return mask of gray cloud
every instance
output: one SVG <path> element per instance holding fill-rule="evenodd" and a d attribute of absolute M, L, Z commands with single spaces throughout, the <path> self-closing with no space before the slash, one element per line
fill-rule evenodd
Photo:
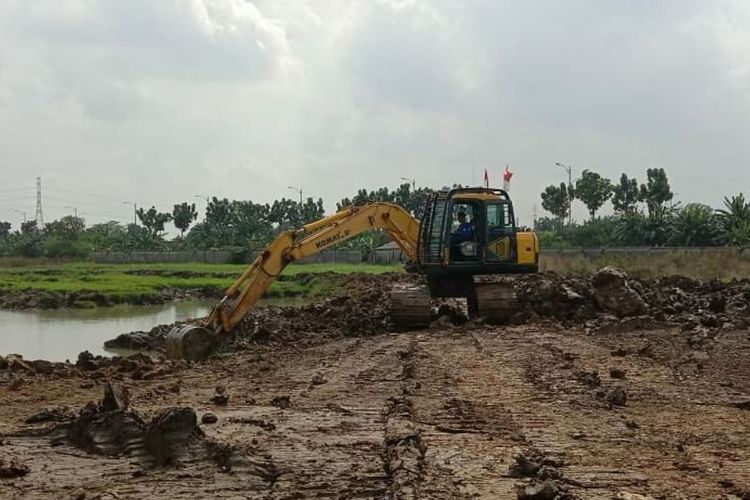
<path fill-rule="evenodd" d="M 0 199 L 0 219 L 19 220 L 11 208 L 33 212 L 33 176 L 42 175 L 49 190 L 48 217 L 59 216 L 77 201 L 91 222 L 129 214 L 124 199 L 163 207 L 204 194 L 268 201 L 291 193 L 287 185 L 302 185 L 310 195 L 323 196 L 329 209 L 360 186 L 396 185 L 404 175 L 433 186 L 479 181 L 486 166 L 497 181 L 506 162 L 516 171 L 512 193 L 526 222 L 541 188 L 564 178 L 554 161 L 570 162 L 576 169 L 594 168 L 614 178 L 622 171 L 641 176 L 648 166 L 665 165 L 681 200 L 719 204 L 722 196 L 747 187 L 749 147 L 744 136 L 750 124 L 750 11 L 743 1 L 527 1 L 432 1 L 160 0 L 9 1 L 0 6 L 0 170 L 4 187 L 30 189 Z"/>

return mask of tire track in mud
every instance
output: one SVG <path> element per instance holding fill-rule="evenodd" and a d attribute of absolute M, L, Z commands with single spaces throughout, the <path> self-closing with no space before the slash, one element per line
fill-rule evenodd
<path fill-rule="evenodd" d="M 415 398 L 416 417 L 424 429 L 423 439 L 427 449 L 425 460 L 425 483 L 429 484 L 429 489 L 425 488 L 426 498 L 515 498 L 514 480 L 503 479 L 513 447 L 523 442 L 522 427 L 507 406 L 507 398 L 502 392 L 502 383 L 495 378 L 495 370 L 487 366 L 492 357 L 484 352 L 479 340 L 467 331 L 459 330 L 418 336 L 420 349 L 419 396 Z"/>
<path fill-rule="evenodd" d="M 389 399 L 384 410 L 385 418 L 383 450 L 382 455 L 383 465 L 389 480 L 389 498 L 396 500 L 409 500 L 421 498 L 420 489 L 422 478 L 425 449 L 420 430 L 416 426 L 413 420 L 413 403 L 412 399 L 416 386 L 414 378 L 416 369 L 415 362 L 416 343 L 412 340 L 406 350 L 398 352 L 401 360 L 401 373 L 400 394 Z"/>

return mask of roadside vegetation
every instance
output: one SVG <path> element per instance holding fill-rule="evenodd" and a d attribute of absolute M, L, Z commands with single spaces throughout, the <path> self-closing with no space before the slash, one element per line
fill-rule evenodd
<path fill-rule="evenodd" d="M 303 225 L 321 219 L 325 212 L 322 199 L 294 200 L 283 198 L 270 204 L 261 204 L 248 200 L 229 200 L 214 197 L 208 200 L 203 220 L 199 222 L 195 205 L 185 202 L 174 205 L 171 211 L 163 211 L 153 206 L 148 209 L 139 208 L 135 213 L 138 223 L 123 224 L 115 220 L 86 227 L 83 217 L 66 216 L 40 227 L 33 221 L 24 222 L 17 230 L 13 230 L 10 223 L 0 221 L 0 257 L 57 258 L 83 259 L 94 251 L 151 251 L 220 249 L 233 251 L 233 261 L 239 263 L 247 262 L 249 252 L 262 248 L 281 231 L 297 229 Z M 413 189 L 411 184 L 407 183 L 394 190 L 383 188 L 372 191 L 361 189 L 353 197 L 342 199 L 337 205 L 338 209 L 354 204 L 370 201 L 381 201 L 399 203 L 417 216 L 431 190 L 424 188 Z M 370 250 L 388 241 L 384 234 L 373 232 L 358 236 L 342 244 L 339 248 Z M 171 240 L 165 239 L 166 229 L 171 222 L 180 234 Z"/>
<path fill-rule="evenodd" d="M 701 203 L 676 201 L 664 168 L 647 169 L 644 183 L 624 174 L 615 182 L 592 170 L 585 170 L 568 184 L 548 185 L 541 194 L 541 205 L 550 215 L 535 220 L 532 225 L 539 235 L 543 249 L 628 247 L 709 247 L 750 245 L 750 203 L 742 193 L 725 197 L 721 207 L 713 208 Z M 249 200 L 231 200 L 215 198 L 207 199 L 207 206 L 201 222 L 195 205 L 185 202 L 174 205 L 170 212 L 153 206 L 136 210 L 137 223 L 126 224 L 114 221 L 87 226 L 82 218 L 68 215 L 38 228 L 36 221 L 25 222 L 15 231 L 8 222 L 0 222 L 0 257 L 66 259 L 84 259 L 93 251 L 111 251 L 230 250 L 232 262 L 246 263 L 250 252 L 261 249 L 281 231 L 295 229 L 323 217 L 325 212 L 322 199 L 293 200 L 284 198 L 263 205 Z M 353 204 L 380 201 L 400 204 L 418 218 L 432 189 L 405 183 L 394 190 L 384 187 L 374 190 L 360 189 L 356 194 L 337 203 L 337 210 Z M 361 250 L 364 254 L 388 241 L 384 233 L 373 231 L 344 242 L 337 248 Z M 581 222 L 570 219 L 571 206 L 581 202 L 589 213 L 587 220 Z M 180 234 L 170 240 L 165 237 L 168 224 L 173 225 Z M 601 216 L 604 209 L 613 214 Z"/>
<path fill-rule="evenodd" d="M 675 201 L 666 172 L 663 168 L 647 169 L 645 184 L 623 173 L 616 184 L 594 171 L 585 170 L 573 184 L 549 185 L 541 195 L 543 208 L 553 216 L 536 219 L 534 226 L 540 237 L 542 248 L 664 247 L 709 247 L 750 245 L 750 204 L 742 193 L 724 198 L 722 206 L 716 209 L 701 203 Z M 569 221 L 571 204 L 582 202 L 589 212 L 589 219 L 581 223 Z M 597 215 L 607 203 L 611 203 L 614 214 L 605 216 Z"/>
<path fill-rule="evenodd" d="M 138 303 L 161 296 L 163 290 L 201 290 L 202 296 L 214 296 L 223 292 L 245 269 L 246 265 L 188 263 L 180 264 L 96 264 L 83 262 L 52 265 L 36 265 L 20 267 L 0 260 L 0 296 L 18 293 L 53 292 L 63 294 L 99 294 L 109 303 Z M 332 294 L 344 275 L 354 272 L 367 273 L 378 273 L 400 271 L 398 266 L 364 264 L 360 265 L 336 264 L 303 264 L 288 266 L 284 273 L 268 290 L 267 297 L 308 297 Z"/>

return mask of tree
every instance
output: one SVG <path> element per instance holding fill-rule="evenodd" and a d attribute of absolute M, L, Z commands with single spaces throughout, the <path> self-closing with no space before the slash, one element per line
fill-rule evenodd
<path fill-rule="evenodd" d="M 626 213 L 620 216 L 615 233 L 617 241 L 621 244 L 627 246 L 662 246 L 668 243 L 671 234 L 670 230 L 675 211 L 673 206 L 661 206 L 655 207 L 652 212 L 646 215 L 638 211 Z"/>
<path fill-rule="evenodd" d="M 45 225 L 45 232 L 51 236 L 56 236 L 70 240 L 77 239 L 85 231 L 85 224 L 82 218 L 71 216 L 64 216 L 59 219 Z"/>
<path fill-rule="evenodd" d="M 541 192 L 542 203 L 542 207 L 553 215 L 558 218 L 560 227 L 561 227 L 565 218 L 568 214 L 571 198 L 571 194 L 565 183 L 561 183 L 559 187 L 552 185 L 548 186 L 542 194 Z"/>
<path fill-rule="evenodd" d="M 147 212 L 142 208 L 138 209 L 137 215 L 143 226 L 148 232 L 149 236 L 153 239 L 159 239 L 166 223 L 172 219 L 172 214 L 166 213 L 158 212 L 153 205 Z"/>
<path fill-rule="evenodd" d="M 640 200 L 645 202 L 647 206 L 649 214 L 653 213 L 664 207 L 666 203 L 672 200 L 673 196 L 667 177 L 665 170 L 662 168 L 655 168 L 651 169 L 647 169 L 647 180 L 646 184 L 641 184 L 640 189 Z"/>
<path fill-rule="evenodd" d="M 576 181 L 575 190 L 575 196 L 586 205 L 592 220 L 595 216 L 596 212 L 612 195 L 612 186 L 610 180 L 599 175 L 598 173 L 587 170 L 583 170 L 580 178 Z"/>
<path fill-rule="evenodd" d="M 88 228 L 85 233 L 84 237 L 89 246 L 92 250 L 107 251 L 122 247 L 122 244 L 125 237 L 126 228 L 116 221 L 110 221 L 105 223 L 96 224 Z"/>
<path fill-rule="evenodd" d="M 309 197 L 304 204 L 300 206 L 300 226 L 306 224 L 319 220 L 324 216 L 323 200 L 320 198 L 316 201 Z"/>
<path fill-rule="evenodd" d="M 635 211 L 640 197 L 640 193 L 637 178 L 629 179 L 627 175 L 623 173 L 620 178 L 619 184 L 613 186 L 612 191 L 613 193 L 612 202 L 615 212 L 619 214 L 631 213 Z"/>
<path fill-rule="evenodd" d="M 0 238 L 4 239 L 8 237 L 10 234 L 11 227 L 11 223 L 7 222 L 0 222 Z"/>
<path fill-rule="evenodd" d="M 676 246 L 713 246 L 717 244 L 719 237 L 719 229 L 716 218 L 712 209 L 708 206 L 697 203 L 692 203 L 676 211 L 672 220 L 670 244 Z"/>
<path fill-rule="evenodd" d="M 175 227 L 181 231 L 181 236 L 184 236 L 185 231 L 189 228 L 193 221 L 197 219 L 198 214 L 196 210 L 195 204 L 189 204 L 185 202 L 173 206 L 172 219 Z"/>
<path fill-rule="evenodd" d="M 574 225 L 563 229 L 560 233 L 563 238 L 575 247 L 590 248 L 599 248 L 612 246 L 616 239 L 616 233 L 618 218 L 614 216 L 605 216 L 598 218 L 593 218 L 580 225 Z"/>
<path fill-rule="evenodd" d="M 724 198 L 724 208 L 716 211 L 716 216 L 724 241 L 730 245 L 747 245 L 750 241 L 750 203 L 745 200 L 744 194 L 741 193 L 735 196 Z"/>
<path fill-rule="evenodd" d="M 42 233 L 38 228 L 36 220 L 30 220 L 21 224 L 21 233 L 14 243 L 13 253 L 26 257 L 38 257 L 42 255 L 42 250 L 41 246 L 42 240 Z"/>
<path fill-rule="evenodd" d="M 27 235 L 37 233 L 39 233 L 39 229 L 37 225 L 37 220 L 30 220 L 22 223 L 20 228 L 22 235 Z"/>
<path fill-rule="evenodd" d="M 559 220 L 548 217 L 539 217 L 534 222 L 534 230 L 539 232 L 546 231 L 554 231 L 559 228 Z"/>
<path fill-rule="evenodd" d="M 221 247 L 232 243 L 232 238 L 234 218 L 234 213 L 230 202 L 227 198 L 221 199 L 214 197 L 207 204 L 205 221 L 206 229 L 206 234 L 211 247 Z"/>
<path fill-rule="evenodd" d="M 259 204 L 248 201 L 232 201 L 231 206 L 232 216 L 232 243 L 236 245 L 244 247 L 261 248 L 270 241 L 273 235 L 273 228 L 269 220 L 270 206 L 267 204 Z"/>

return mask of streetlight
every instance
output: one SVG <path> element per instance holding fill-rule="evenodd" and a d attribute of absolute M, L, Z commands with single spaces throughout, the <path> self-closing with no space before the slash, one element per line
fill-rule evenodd
<path fill-rule="evenodd" d="M 128 205 L 132 205 L 134 213 L 134 224 L 137 225 L 137 204 L 134 202 L 124 201 L 121 203 Z"/>
<path fill-rule="evenodd" d="M 401 177 L 401 180 L 404 180 L 410 182 L 412 185 L 412 191 L 416 191 L 416 180 L 413 178 Z"/>
<path fill-rule="evenodd" d="M 24 224 L 27 220 L 26 217 L 26 213 L 25 211 L 13 210 L 12 211 L 12 212 L 22 214 L 23 218 L 23 219 Z"/>
<path fill-rule="evenodd" d="M 199 198 L 205 200 L 207 207 L 209 203 L 209 196 L 199 195 L 194 195 L 194 197 Z"/>
<path fill-rule="evenodd" d="M 78 218 L 78 216 L 77 207 L 67 205 L 63 207 L 67 209 L 72 209 L 74 212 L 74 217 L 77 218 Z"/>
<path fill-rule="evenodd" d="M 554 164 L 564 169 L 568 174 L 568 180 L 569 178 L 568 187 L 569 209 L 569 226 L 572 225 L 572 169 L 570 166 L 560 163 L 559 161 Z"/>
<path fill-rule="evenodd" d="M 304 204 L 303 203 L 303 191 L 301 187 L 287 186 L 287 188 L 298 192 L 299 193 L 300 205 Z"/>

